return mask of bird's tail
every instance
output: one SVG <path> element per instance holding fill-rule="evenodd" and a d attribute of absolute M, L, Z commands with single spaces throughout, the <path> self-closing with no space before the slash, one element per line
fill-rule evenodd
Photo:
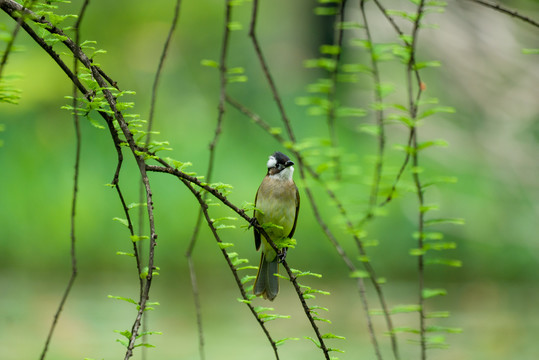
<path fill-rule="evenodd" d="M 264 298 L 272 301 L 277 295 L 279 291 L 279 278 L 273 274 L 275 274 L 279 272 L 278 256 L 275 256 L 273 260 L 269 261 L 266 258 L 264 252 L 262 252 L 261 257 L 258 273 L 255 281 L 253 291 L 256 296 L 262 295 Z"/>

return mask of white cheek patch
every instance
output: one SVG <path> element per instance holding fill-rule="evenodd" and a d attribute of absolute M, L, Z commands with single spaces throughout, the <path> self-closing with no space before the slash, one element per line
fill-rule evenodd
<path fill-rule="evenodd" d="M 268 169 L 276 166 L 277 162 L 276 158 L 272 156 L 269 156 L 269 159 L 267 163 L 267 167 Z"/>

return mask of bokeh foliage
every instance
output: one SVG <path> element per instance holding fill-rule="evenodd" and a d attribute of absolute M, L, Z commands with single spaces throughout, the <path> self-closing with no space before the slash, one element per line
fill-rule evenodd
<path fill-rule="evenodd" d="M 456 270 L 436 269 L 429 276 L 439 282 L 454 282 L 463 288 L 474 283 L 492 284 L 483 293 L 503 292 L 505 282 L 520 283 L 525 288 L 537 283 L 537 215 L 539 167 L 536 162 L 539 112 L 534 85 L 539 79 L 536 56 L 521 54 L 521 48 L 534 46 L 538 32 L 501 15 L 453 3 L 445 14 L 429 16 L 441 29 L 424 31 L 420 56 L 441 60 L 442 66 L 424 72 L 427 93 L 456 108 L 458 113 L 440 117 L 421 128 L 427 136 L 444 138 L 451 146 L 429 151 L 422 160 L 431 173 L 457 177 L 459 181 L 428 193 L 440 206 L 440 217 L 455 215 L 466 219 L 466 227 L 443 227 L 446 238 L 459 244 L 453 253 L 465 266 Z M 8 73 L 21 74 L 15 85 L 23 91 L 19 105 L 0 104 L 3 146 L 0 150 L 2 205 L 0 209 L 0 250 L 2 281 L 16 288 L 12 278 L 28 277 L 39 283 L 60 282 L 69 267 L 68 235 L 73 165 L 74 136 L 70 113 L 58 110 L 69 101 L 62 97 L 70 93 L 70 83 L 50 59 L 22 33 L 16 43 L 25 49 L 10 56 Z M 168 57 L 157 106 L 155 129 L 161 132 L 155 139 L 170 141 L 172 158 L 193 162 L 192 170 L 202 174 L 206 167 L 208 146 L 215 125 L 219 84 L 217 73 L 199 63 L 204 59 L 218 59 L 222 22 L 222 3 L 214 1 L 205 6 L 189 1 L 183 5 L 181 19 Z M 82 29 L 82 38 L 93 40 L 108 53 L 95 58 L 123 89 L 135 90 L 136 113 L 147 116 L 151 84 L 168 23 L 169 2 L 155 1 L 151 7 L 104 1 L 93 1 Z M 121 207 L 107 183 L 111 182 L 115 164 L 113 144 L 104 132 L 83 121 L 82 160 L 78 215 L 78 252 L 82 283 L 92 284 L 105 278 L 121 278 L 133 269 L 115 253 L 130 250 L 126 230 L 111 218 L 121 215 Z M 306 95 L 305 86 L 317 78 L 316 70 L 304 68 L 304 61 L 318 56 L 318 48 L 331 37 L 331 27 L 324 18 L 313 16 L 313 1 L 263 2 L 259 34 L 299 139 L 316 137 L 326 129 L 323 117 L 308 116 L 295 99 Z M 252 200 L 264 172 L 266 155 L 280 149 L 275 142 L 231 107 L 226 114 L 214 178 L 235 186 L 230 199 L 238 204 Z M 185 250 L 196 216 L 194 199 L 173 180 L 152 173 L 159 240 L 157 259 L 165 283 L 179 281 L 188 293 L 187 279 L 174 280 L 174 275 L 185 278 Z M 415 281 L 414 258 L 405 255 L 414 244 L 415 217 L 409 211 L 415 199 L 404 192 L 388 209 L 389 216 L 375 220 L 367 229 L 381 244 L 370 251 L 380 274 L 394 282 Z M 229 63 L 244 67 L 249 82 L 228 85 L 233 92 L 275 126 L 281 126 L 268 89 L 259 72 L 255 56 L 244 40 L 250 11 L 244 6 L 236 15 L 244 30 L 234 31 Z M 289 258 L 300 267 L 320 272 L 328 282 L 341 282 L 347 275 L 337 256 L 322 235 L 308 207 L 303 207 L 297 233 L 298 245 Z M 358 119 L 350 118 L 338 123 L 338 134 L 343 147 L 353 150 L 353 173 L 366 183 L 372 171 L 373 137 L 358 131 Z M 195 253 L 200 278 L 215 285 L 223 260 L 205 228 Z M 256 263 L 251 233 L 240 229 L 226 234 L 242 254 L 250 254 Z M 347 100 L 357 99 L 358 105 L 367 106 L 372 98 L 370 84 L 348 93 Z M 339 190 L 353 201 L 368 199 L 368 186 L 344 187 Z M 402 76 L 402 68 L 388 62 L 385 69 L 392 79 Z M 138 198 L 138 184 L 132 181 L 125 190 L 133 202 Z M 536 5 L 522 0 L 519 5 L 529 15 L 537 14 Z M 137 177 L 135 167 L 127 165 L 123 177 Z M 398 159 L 398 150 L 388 149 L 388 157 Z M 329 200 L 324 215 L 334 217 Z M 76 8 L 76 4 L 66 5 L 66 12 Z M 389 136 L 400 136 L 396 129 Z"/>

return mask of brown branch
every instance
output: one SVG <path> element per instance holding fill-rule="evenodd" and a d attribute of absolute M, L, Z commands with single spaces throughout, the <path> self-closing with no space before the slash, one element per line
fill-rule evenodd
<path fill-rule="evenodd" d="M 493 2 L 482 0 L 466 0 L 478 4 L 497 11 L 511 16 L 530 24 L 538 28 L 539 28 L 539 22 L 526 16 L 520 14 L 516 11 L 503 7 L 503 6 Z"/>
<path fill-rule="evenodd" d="M 171 24 L 159 61 L 154 80 L 152 87 L 151 96 L 150 109 L 149 113 L 148 122 L 146 142 L 146 146 L 149 146 L 153 124 L 155 109 L 155 105 L 157 97 L 157 92 L 160 79 L 165 59 L 167 55 L 171 40 L 176 27 L 178 21 L 181 2 L 181 0 L 177 0 L 175 6 L 173 18 Z"/>
<path fill-rule="evenodd" d="M 272 338 L 263 320 L 258 315 L 251 302 L 251 297 L 248 296 L 239 277 L 237 270 L 224 247 L 220 246 L 220 249 L 232 273 L 242 297 L 243 301 L 256 319 L 270 343 L 275 355 L 276 359 L 279 360 L 279 356 L 276 342 Z M 188 180 L 178 177 L 194 195 L 199 203 L 203 215 L 216 241 L 220 244 L 222 244 L 222 240 L 221 240 L 213 221 L 210 217 L 208 211 L 208 206 L 204 196 L 192 186 Z M 203 344 L 199 345 L 203 347 Z"/>
<path fill-rule="evenodd" d="M 145 280 L 145 285 L 139 300 L 139 309 L 136 318 L 132 327 L 131 336 L 125 357 L 126 360 L 131 357 L 140 325 L 143 312 L 145 310 L 153 277 L 154 265 L 154 251 L 157 236 L 155 230 L 153 210 L 152 193 L 148 177 L 146 173 L 144 157 L 138 153 L 138 148 L 135 142 L 122 113 L 116 108 L 116 99 L 107 86 L 107 80 L 102 76 L 98 67 L 92 65 L 92 62 L 74 41 L 67 36 L 62 30 L 54 26 L 43 17 L 38 17 L 30 11 L 24 11 L 32 21 L 44 24 L 47 31 L 53 34 L 57 34 L 66 38 L 62 42 L 84 66 L 90 70 L 95 80 L 102 89 L 105 98 L 114 115 L 114 119 L 117 121 L 131 151 L 137 163 L 145 189 L 148 215 L 150 227 L 150 236 L 148 270 L 148 274 Z M 90 96 L 78 79 L 70 70 L 50 46 L 32 30 L 29 25 L 24 22 L 21 25 L 43 49 L 44 48 L 83 93 L 86 97 Z M 21 5 L 11 0 L 4 0 L 0 5 L 2 9 L 12 17 L 16 19 L 15 11 L 22 12 L 23 10 Z M 109 122 L 109 129 L 113 138 L 116 131 Z"/>
<path fill-rule="evenodd" d="M 337 89 L 339 64 L 341 59 L 344 30 L 342 23 L 345 17 L 346 0 L 342 0 L 339 5 L 339 10 L 334 22 L 334 36 L 333 45 L 338 47 L 338 51 L 332 55 L 332 59 L 334 62 L 334 66 L 329 73 L 331 84 L 327 96 L 329 105 L 327 117 L 328 128 L 331 146 L 335 152 L 338 147 L 338 138 L 335 129 L 335 124 L 337 103 L 336 98 Z M 339 154 L 334 153 L 333 160 L 335 163 L 335 179 L 340 181 L 342 173 L 340 158 Z"/>
<path fill-rule="evenodd" d="M 373 182 L 370 196 L 370 200 L 368 214 L 372 214 L 377 204 L 377 202 L 383 165 L 383 159 L 385 147 L 384 111 L 379 107 L 376 111 L 376 121 L 379 130 L 378 137 L 378 151 L 373 178 Z M 382 99 L 380 73 L 378 67 L 378 62 L 373 48 L 374 44 L 364 7 L 365 1 L 361 0 L 360 4 L 360 8 L 368 41 L 370 45 L 369 50 L 372 69 L 372 73 L 374 81 L 374 101 L 379 104 L 382 103 Z M 392 336 L 393 349 L 396 354 L 396 343 Z"/>
<path fill-rule="evenodd" d="M 79 115 L 77 109 L 77 85 L 73 82 L 73 99 L 72 103 L 73 109 L 73 116 L 75 131 L 76 146 L 75 153 L 74 176 L 70 221 L 70 239 L 71 247 L 70 251 L 71 263 L 71 274 L 69 280 L 54 317 L 42 352 L 40 358 L 41 360 L 45 359 L 48 349 L 51 340 L 61 313 L 70 293 L 78 272 L 77 266 L 76 249 L 75 223 L 79 178 L 81 143 L 81 135 L 79 119 Z M 75 36 L 75 44 L 79 44 L 80 33 L 79 28 L 89 2 L 89 0 L 85 0 L 79 13 L 78 18 L 74 26 Z M 76 79 L 78 76 L 78 60 L 74 57 L 73 71 Z M 18 19 L 16 30 L 12 37 L 13 41 L 16 33 L 24 21 L 24 15 Z M 0 68 L 0 77 L 1 75 L 1 68 L 3 67 L 5 58 Z M 32 0 L 29 8 L 34 4 Z M 24 7 L 23 12 L 27 9 Z"/>
<path fill-rule="evenodd" d="M 223 38 L 221 48 L 219 71 L 220 77 L 220 89 L 218 111 L 217 122 L 213 138 L 209 145 L 209 159 L 206 174 L 207 182 L 211 182 L 213 175 L 215 156 L 215 149 L 222 130 L 222 123 L 225 111 L 225 95 L 227 80 L 227 70 L 226 61 L 228 49 L 230 33 L 229 24 L 232 14 L 232 8 L 230 0 L 227 0 L 225 7 Z M 202 319 L 201 306 L 195 270 L 192 257 L 192 253 L 196 242 L 201 224 L 204 207 L 201 206 L 185 256 L 188 262 L 192 289 L 194 298 L 198 330 L 199 350 L 201 360 L 205 360 L 204 345 L 203 324 Z M 270 341 L 274 347 L 273 341 L 269 338 Z M 205 200 L 205 193 L 202 198 Z"/>
<path fill-rule="evenodd" d="M 280 97 L 278 92 L 274 81 L 264 57 L 263 53 L 258 41 L 256 34 L 256 26 L 258 10 L 258 0 L 254 0 L 249 33 L 249 37 L 251 38 L 255 51 L 257 57 L 261 66 L 266 79 L 270 87 L 274 99 L 276 103 L 284 123 L 287 130 L 287 133 L 291 141 L 295 144 L 296 140 L 292 130 L 290 121 L 287 115 Z"/>
<path fill-rule="evenodd" d="M 342 216 L 345 220 L 346 225 L 349 230 L 353 230 L 354 226 L 350 220 L 344 207 L 336 195 L 321 178 L 317 172 L 304 162 L 302 155 L 291 146 L 290 150 L 298 160 L 300 175 L 304 183 L 304 189 L 307 194 L 315 215 L 324 232 L 350 270 L 353 272 L 357 270 L 342 248 L 325 223 L 318 214 L 317 207 L 305 177 L 305 170 L 320 184 L 321 184 L 328 195 L 333 201 Z M 278 133 L 270 131 L 271 127 L 257 115 L 230 97 L 227 97 L 227 101 L 241 112 L 252 119 L 258 125 L 268 132 L 272 136 L 284 146 L 286 140 Z M 385 299 L 380 285 L 377 281 L 377 276 L 371 264 L 365 261 L 364 266 L 369 275 L 374 287 L 385 315 L 389 333 L 393 333 L 393 327 Z M 378 345 L 374 331 L 370 314 L 366 311 L 366 315 L 371 341 L 375 347 Z M 358 247 L 361 256 L 365 258 L 368 256 L 360 238 L 351 231 L 353 239 Z M 363 281 L 358 281 L 360 298 L 365 309 L 369 309 L 365 293 Z"/>
<path fill-rule="evenodd" d="M 416 120 L 419 100 L 422 90 L 419 82 L 418 84 L 418 93 L 415 100 L 413 94 L 412 74 L 415 68 L 415 50 L 417 45 L 418 33 L 423 13 L 425 0 L 421 0 L 417 8 L 416 16 L 411 34 L 412 38 L 410 57 L 407 68 L 408 95 L 409 99 L 409 110 L 410 116 L 413 122 Z M 426 360 L 426 322 L 423 293 L 424 285 L 424 254 L 418 254 L 418 270 L 419 314 L 421 359 Z M 418 199 L 418 230 L 419 234 L 418 239 L 418 248 L 421 252 L 423 248 L 423 239 L 424 211 L 422 210 L 424 203 L 423 191 L 418 171 L 413 171 L 412 174 L 416 188 Z M 411 156 L 414 169 L 418 169 L 419 164 L 418 155 L 417 133 L 416 124 L 414 124 L 411 129 L 412 145 L 414 150 Z"/>
<path fill-rule="evenodd" d="M 0 61 L 0 80 L 2 77 L 3 71 L 7 62 L 8 57 L 11 52 L 14 43 L 18 33 L 25 18 L 25 16 L 20 16 L 18 19 L 14 29 L 13 30 L 10 38 L 7 44 L 4 52 Z M 34 4 L 35 0 L 31 0 L 28 6 L 23 5 L 23 9 L 22 14 L 27 10 L 31 10 Z"/>
<path fill-rule="evenodd" d="M 202 182 L 195 177 L 188 175 L 177 169 L 173 168 L 163 160 L 159 159 L 157 161 L 164 166 L 148 165 L 146 167 L 148 171 L 167 173 L 175 176 L 181 180 L 184 180 L 190 183 L 200 187 L 212 195 L 240 216 L 250 224 L 255 223 L 253 218 L 249 217 L 245 212 L 245 210 L 239 208 L 233 204 L 222 194 L 216 189 Z M 293 285 L 299 298 L 305 313 L 316 335 L 320 345 L 320 348 L 323 352 L 326 359 L 329 360 L 329 350 L 326 346 L 318 327 L 303 296 L 303 292 L 298 284 L 295 276 L 285 259 L 281 262 L 287 273 L 290 281 Z M 278 248 L 267 234 L 262 226 L 255 224 L 257 229 L 267 241 L 274 250 L 278 253 L 281 251 Z"/>

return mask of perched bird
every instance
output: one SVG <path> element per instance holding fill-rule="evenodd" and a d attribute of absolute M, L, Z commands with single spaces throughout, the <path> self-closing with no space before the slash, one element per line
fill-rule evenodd
<path fill-rule="evenodd" d="M 299 192 L 293 180 L 294 163 L 285 155 L 280 152 L 276 152 L 269 157 L 267 164 L 267 173 L 258 189 L 255 199 L 255 206 L 254 217 L 260 226 L 266 224 L 265 231 L 278 248 L 282 241 L 293 236 L 296 226 L 300 203 Z M 266 299 L 273 300 L 279 292 L 279 284 L 278 277 L 273 274 L 279 273 L 278 262 L 285 256 L 287 248 L 283 248 L 281 254 L 277 253 L 255 227 L 254 234 L 256 249 L 259 250 L 262 244 L 260 265 L 253 289 L 255 295 L 261 295 Z"/>

